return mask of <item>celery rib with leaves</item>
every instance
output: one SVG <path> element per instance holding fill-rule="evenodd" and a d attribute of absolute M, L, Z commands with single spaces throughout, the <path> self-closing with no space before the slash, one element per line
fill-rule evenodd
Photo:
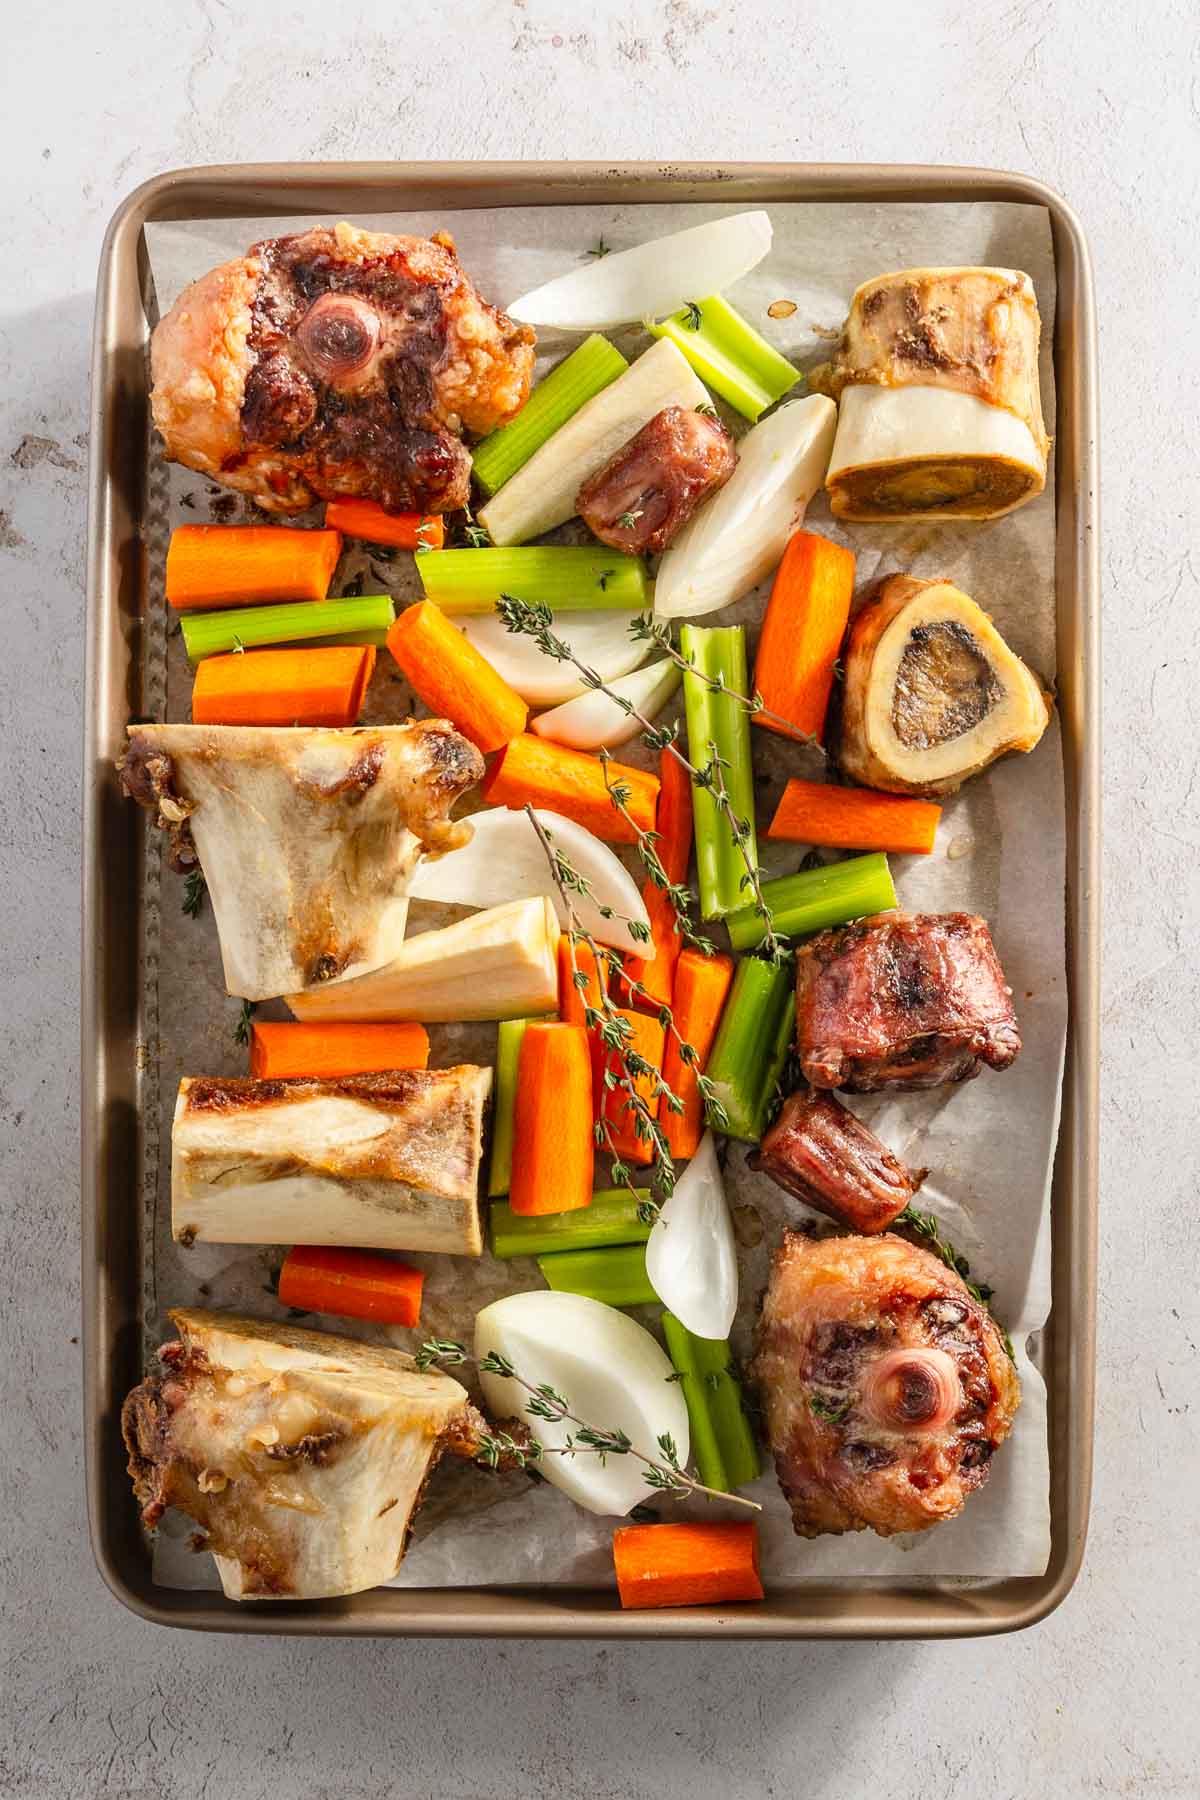
<path fill-rule="evenodd" d="M 801 372 L 783 357 L 721 296 L 714 295 L 697 302 L 691 302 L 666 319 L 648 326 L 654 336 L 674 341 L 703 380 L 746 418 L 755 423 L 764 411 L 791 390 L 801 378 Z"/>

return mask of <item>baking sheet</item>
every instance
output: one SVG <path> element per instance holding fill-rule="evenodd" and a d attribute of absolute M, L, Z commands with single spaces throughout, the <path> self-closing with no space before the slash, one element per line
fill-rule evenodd
<path fill-rule="evenodd" d="M 892 859 L 902 905 L 935 911 L 963 907 L 988 916 L 1016 1001 L 1025 1047 L 1014 1069 L 955 1090 L 854 1103 L 905 1160 L 932 1168 L 920 1199 L 996 1293 L 995 1305 L 1014 1339 L 1025 1395 L 1012 1438 L 995 1460 L 989 1482 L 958 1520 L 918 1537 L 797 1540 L 771 1475 L 759 1482 L 764 1573 L 776 1589 L 820 1577 L 961 1581 L 1043 1573 L 1049 1553 L 1048 1456 L 1038 1337 L 1049 1307 L 1049 1196 L 1066 1022 L 1063 910 L 1065 828 L 1061 756 L 1056 724 L 1033 754 L 994 767 L 947 803 L 934 857 Z M 1034 281 L 1042 314 L 1043 406 L 1053 419 L 1054 268 L 1047 213 L 1016 204 L 891 205 L 771 205 L 776 240 L 769 259 L 730 296 L 801 367 L 822 359 L 857 282 L 887 269 L 915 264 L 983 263 L 1026 268 Z M 275 1313 L 269 1278 L 283 1252 L 203 1244 L 182 1252 L 169 1237 L 169 1125 L 179 1075 L 244 1073 L 246 1055 L 232 1040 L 240 1004 L 224 995 L 212 919 L 183 917 L 176 878 L 162 873 L 151 841 L 144 955 L 159 1111 L 149 1122 L 143 1198 L 148 1247 L 144 1315 L 148 1353 L 166 1335 L 168 1306 L 201 1303 Z M 419 1520 L 400 1585 L 605 1584 L 611 1581 L 610 1521 L 585 1515 L 547 1486 L 443 1463 Z M 986 525 L 834 526 L 820 496 L 805 522 L 856 550 L 860 588 L 892 569 L 952 578 L 991 612 L 1007 641 L 1049 681 L 1055 672 L 1053 472 L 1043 496 L 1011 517 Z M 601 236 L 615 249 L 732 209 L 702 206 L 501 209 L 453 214 L 355 215 L 358 224 L 423 232 L 450 223 L 464 263 L 489 297 L 502 303 L 581 259 Z M 186 719 L 191 675 L 162 603 L 161 568 L 170 526 L 210 516 L 215 490 L 198 475 L 163 465 L 152 447 L 147 546 L 152 579 L 147 702 L 155 716 Z M 734 1344 L 743 1353 L 781 1225 L 805 1216 L 805 1208 L 744 1167 L 745 1147 L 730 1145 L 725 1181 L 742 1242 L 742 1297 Z M 421 1333 L 390 1333 L 398 1344 L 432 1333 L 469 1339 L 474 1311 L 499 1293 L 540 1284 L 534 1262 L 506 1264 L 429 1257 Z M 158 308 L 165 311 L 185 282 L 261 237 L 312 223 L 278 220 L 148 225 L 147 237 Z M 811 753 L 754 733 L 760 822 L 768 818 L 787 774 L 815 774 Z M 154 1578 L 168 1585 L 216 1585 L 210 1559 L 185 1552 L 183 1527 L 159 1534 Z M 418 589 L 410 558 L 374 564 L 353 549 L 339 573 L 408 598 Z M 495 1027 L 433 1028 L 433 1062 L 492 1059 Z M 365 717 L 404 718 L 412 697 L 381 660 Z M 767 587 L 721 614 L 721 622 L 745 621 L 753 645 Z M 762 844 L 762 859 L 772 875 L 796 868 L 805 847 Z M 241 501 L 217 497 L 215 517 L 255 517 Z M 765 307 L 783 297 L 798 303 L 790 320 L 766 320 Z M 414 906 L 410 930 L 441 921 L 436 909 Z M 634 330 L 613 334 L 628 355 L 647 341 Z M 547 365 L 571 345 L 546 334 Z M 661 1517 L 673 1510 L 647 1493 Z"/>

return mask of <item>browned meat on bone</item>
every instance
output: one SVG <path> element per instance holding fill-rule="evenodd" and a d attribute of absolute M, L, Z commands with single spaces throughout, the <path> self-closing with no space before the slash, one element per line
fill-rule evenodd
<path fill-rule="evenodd" d="M 911 915 L 897 911 L 817 934 L 797 954 L 797 1047 L 804 1076 L 813 1086 L 859 1092 L 924 1089 L 973 1078 L 982 1062 L 999 1071 L 1013 1062 L 1022 1047 L 1011 998 L 985 919 L 963 913 Z"/>
<path fill-rule="evenodd" d="M 929 1253 L 892 1234 L 814 1239 L 789 1231 L 776 1255 L 757 1330 L 752 1375 L 760 1391 L 769 1441 L 797 1534 L 808 1537 L 870 1528 L 882 1536 L 925 1529 L 960 1512 L 969 1494 L 985 1482 L 994 1450 L 1009 1434 L 1020 1397 L 1017 1375 L 993 1319 L 956 1273 Z"/>
<path fill-rule="evenodd" d="M 733 438 L 719 418 L 671 404 L 657 414 L 580 488 L 576 509 L 597 538 L 618 550 L 635 553 L 658 553 L 664 550 L 702 502 L 730 478 L 737 461 Z"/>
<path fill-rule="evenodd" d="M 849 1109 L 829 1093 L 804 1087 L 786 1098 L 777 1120 L 763 1138 L 758 1152 L 748 1158 L 751 1167 L 770 1176 L 779 1186 L 849 1229 L 871 1235 L 886 1229 L 911 1201 L 926 1171 L 911 1172 Z"/>
<path fill-rule="evenodd" d="M 301 512 L 317 498 L 363 497 L 391 510 L 441 512 L 467 504 L 471 461 L 461 433 L 486 433 L 512 416 L 527 399 L 532 376 L 535 335 L 484 301 L 456 260 L 453 240 L 444 233 L 433 239 L 366 232 L 344 224 L 264 241 L 190 285 L 156 328 L 152 340 L 152 412 L 168 456 L 278 512 Z"/>

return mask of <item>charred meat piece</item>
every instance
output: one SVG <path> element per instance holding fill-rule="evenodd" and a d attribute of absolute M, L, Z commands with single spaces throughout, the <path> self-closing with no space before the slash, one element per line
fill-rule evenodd
<path fill-rule="evenodd" d="M 335 1078 L 297 1078 L 284 1080 L 185 1078 L 180 1085 L 172 1129 L 172 1227 L 182 1242 L 307 1243 L 475 1255 L 483 1253 L 478 1194 L 484 1116 L 491 1085 L 491 1068 L 466 1065 Z"/>
<path fill-rule="evenodd" d="M 403 1352 L 331 1335 L 212 1312 L 181 1310 L 169 1314 L 180 1336 L 159 1351 L 160 1367 L 128 1395 L 121 1416 L 131 1475 L 144 1526 L 152 1529 L 172 1505 L 194 1518 L 203 1535 L 198 1546 L 213 1552 L 226 1595 L 233 1599 L 314 1599 L 355 1593 L 391 1579 L 398 1569 L 425 1485 L 444 1451 L 472 1455 L 482 1423 L 459 1383 L 441 1372 L 420 1372 Z"/>
<path fill-rule="evenodd" d="M 763 1138 L 759 1150 L 748 1159 L 750 1167 L 769 1175 L 779 1186 L 851 1230 L 870 1235 L 887 1229 L 913 1198 L 926 1171 L 910 1172 L 852 1112 L 829 1093 L 804 1087 L 786 1098 L 777 1120 Z"/>
<path fill-rule="evenodd" d="M 173 725 L 131 726 L 128 749 L 119 766 L 124 791 L 157 816 L 170 835 L 172 865 L 201 864 L 216 918 L 228 991 L 252 1001 L 272 997 L 372 971 L 394 958 L 404 938 L 408 884 L 420 852 L 449 850 L 470 839 L 470 825 L 449 820 L 452 804 L 483 774 L 483 761 L 474 747 L 445 721 L 428 720 L 395 726 L 355 729 Z"/>
<path fill-rule="evenodd" d="M 635 553 L 658 553 L 664 550 L 704 500 L 730 479 L 737 460 L 733 437 L 717 417 L 672 404 L 658 413 L 582 486 L 577 497 L 577 511 L 597 538 L 618 550 Z"/>
<path fill-rule="evenodd" d="M 986 1480 L 993 1451 L 1009 1434 L 1020 1397 L 1018 1378 L 993 1319 L 956 1273 L 928 1252 L 891 1235 L 813 1239 L 790 1231 L 776 1254 L 757 1330 L 752 1375 L 759 1389 L 777 1473 L 799 1536 L 871 1529 L 881 1535 L 922 1530 L 960 1513 L 968 1495 Z"/>
<path fill-rule="evenodd" d="M 984 919 L 963 913 L 913 915 L 896 911 L 820 933 L 797 953 L 797 1046 L 804 1077 L 815 1087 L 867 1093 L 881 1089 L 918 1090 L 973 1078 L 982 1062 L 999 1071 L 1013 1063 L 1021 1047 L 1011 996 Z"/>
<path fill-rule="evenodd" d="M 152 334 L 152 412 L 168 456 L 277 512 L 302 512 L 317 498 L 366 497 L 393 511 L 443 512 L 468 501 L 470 462 L 462 432 L 486 433 L 512 416 L 529 395 L 535 335 L 485 302 L 456 260 L 453 241 L 445 232 L 432 239 L 365 232 L 344 223 L 258 243 L 244 257 L 216 268 L 187 288 Z"/>

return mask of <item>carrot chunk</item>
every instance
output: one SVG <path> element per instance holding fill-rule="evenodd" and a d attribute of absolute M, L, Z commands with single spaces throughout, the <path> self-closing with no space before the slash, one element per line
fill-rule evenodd
<path fill-rule="evenodd" d="M 797 734 L 822 740 L 836 661 L 849 617 L 854 585 L 855 557 L 849 550 L 813 533 L 798 530 L 789 541 L 775 577 L 760 636 L 754 675 L 755 686 L 768 710 L 752 713 L 751 723 L 786 736 L 790 733 L 771 712 L 789 722 Z"/>
<path fill-rule="evenodd" d="M 767 832 L 766 837 L 837 848 L 903 853 L 928 854 L 932 851 L 942 808 L 936 804 L 922 799 L 876 793 L 869 790 L 792 779 L 788 782 Z"/>
<path fill-rule="evenodd" d="M 688 1522 L 622 1527 L 613 1532 L 613 1554 L 621 1606 L 627 1609 L 714 1604 L 764 1599 L 764 1592 L 759 1571 L 757 1527 L 754 1523 L 729 1522 L 699 1523 Z"/>
<path fill-rule="evenodd" d="M 386 634 L 388 647 L 416 693 L 435 716 L 445 716 L 485 754 L 498 749 L 523 732 L 528 715 L 528 706 L 433 602 L 423 601 L 405 608 Z"/>
<path fill-rule="evenodd" d="M 266 649 L 217 655 L 202 660 L 196 668 L 192 698 L 192 720 L 198 724 L 257 725 L 292 725 L 346 727 L 356 723 L 376 663 L 374 646 L 347 646 L 297 649 Z"/>
<path fill-rule="evenodd" d="M 688 1159 L 696 1153 L 704 1128 L 703 1108 L 696 1072 L 704 1073 L 733 976 L 733 959 L 722 955 L 706 956 L 690 948 L 681 952 L 676 965 L 671 1004 L 675 1025 L 680 1037 L 696 1051 L 696 1066 L 683 1062 L 674 1033 L 667 1045 L 664 1059 L 663 1078 L 670 1091 L 683 1101 L 684 1110 L 679 1114 L 664 1104 L 661 1115 L 662 1128 L 673 1158 Z"/>
<path fill-rule="evenodd" d="M 444 541 L 444 524 L 441 516 L 415 513 L 389 513 L 376 502 L 359 499 L 344 499 L 328 502 L 324 521 L 328 527 L 335 527 L 344 535 L 358 540 L 416 551 L 441 549 Z"/>
<path fill-rule="evenodd" d="M 660 784 L 655 827 L 658 842 L 654 845 L 670 884 L 679 885 L 686 881 L 691 854 L 693 830 L 692 789 L 690 775 L 678 758 L 666 750 L 660 755 Z M 682 946 L 675 909 L 665 891 L 648 877 L 642 888 L 642 898 L 649 914 L 654 954 L 649 958 L 628 962 L 630 978 L 641 982 L 650 997 L 643 1004 L 666 1004 L 670 999 L 675 968 Z"/>
<path fill-rule="evenodd" d="M 610 787 L 627 789 L 626 808 L 640 830 L 653 830 L 659 786 L 658 777 L 611 760 L 606 767 L 598 758 L 558 745 L 526 732 L 510 741 L 485 778 L 481 791 L 489 802 L 518 810 L 528 804 L 555 811 L 582 825 L 609 843 L 635 843 L 637 832 L 612 802 Z"/>
<path fill-rule="evenodd" d="M 640 1165 L 648 1165 L 654 1160 L 650 1142 L 637 1134 L 637 1118 L 630 1104 L 627 1088 L 623 1084 L 612 1088 L 605 1081 L 605 1071 L 624 1080 L 625 1065 L 621 1054 L 602 1045 L 598 1030 L 594 1036 L 594 1102 L 596 1119 L 605 1121 L 609 1127 L 604 1144 L 625 1160 Z M 632 1036 L 626 1041 L 625 1054 L 639 1056 L 661 1075 L 666 1033 L 658 1019 L 629 1009 L 617 1009 L 618 1015 L 629 1022 Z M 660 1099 L 655 1081 L 650 1074 L 634 1077 L 634 1089 L 646 1105 L 652 1118 L 658 1118 Z"/>
<path fill-rule="evenodd" d="M 428 1067 L 429 1041 L 425 1026 L 414 1023 L 369 1023 L 347 1022 L 311 1023 L 256 1020 L 251 1026 L 250 1073 L 257 1078 L 280 1079 L 303 1076 L 328 1078 L 401 1069 Z"/>
<path fill-rule="evenodd" d="M 509 1204 L 514 1215 L 529 1216 L 575 1210 L 591 1204 L 594 1156 L 591 1059 L 587 1032 L 579 1024 L 533 1022 L 526 1027 L 519 1055 L 515 1102 Z"/>
<path fill-rule="evenodd" d="M 295 1246 L 289 1251 L 279 1276 L 278 1296 L 282 1304 L 302 1311 L 323 1313 L 404 1326 L 415 1326 L 419 1321 L 424 1272 L 378 1252 L 331 1246 Z"/>
<path fill-rule="evenodd" d="M 166 598 L 176 610 L 196 610 L 273 601 L 325 599 L 340 554 L 342 537 L 337 529 L 309 530 L 279 526 L 228 526 L 196 524 L 177 527 L 172 533 L 166 561 Z"/>

